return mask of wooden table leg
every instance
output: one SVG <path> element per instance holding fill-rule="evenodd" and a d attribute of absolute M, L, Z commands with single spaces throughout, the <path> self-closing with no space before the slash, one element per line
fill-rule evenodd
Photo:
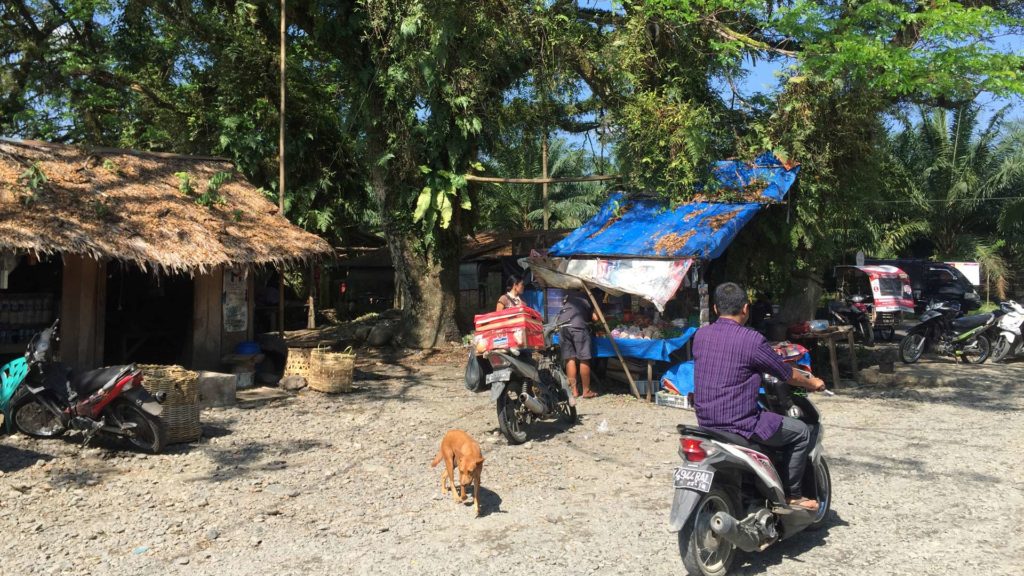
<path fill-rule="evenodd" d="M 837 357 L 835 338 L 831 337 L 826 338 L 828 348 L 833 379 L 833 389 L 839 389 L 840 379 Z"/>
<path fill-rule="evenodd" d="M 652 399 L 653 377 L 653 362 L 649 360 L 647 362 L 647 380 L 646 399 L 649 403 Z"/>
<path fill-rule="evenodd" d="M 847 334 L 847 338 L 851 365 L 853 373 L 853 378 L 856 382 L 859 374 L 859 372 L 856 357 L 854 335 L 852 331 L 848 331 Z"/>

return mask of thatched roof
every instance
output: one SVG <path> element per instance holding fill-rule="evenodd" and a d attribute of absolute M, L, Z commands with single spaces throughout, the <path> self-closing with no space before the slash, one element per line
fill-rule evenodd
<path fill-rule="evenodd" d="M 74 254 L 132 262 L 140 266 L 166 272 L 201 272 L 220 265 L 293 263 L 332 253 L 328 242 L 291 224 L 265 196 L 235 171 L 225 159 L 110 149 L 86 149 L 38 142 L 0 140 L 0 250 Z M 201 197 L 212 177 L 224 171 L 233 175 L 212 193 L 207 207 Z M 181 192 L 178 173 L 187 173 L 192 191 Z"/>

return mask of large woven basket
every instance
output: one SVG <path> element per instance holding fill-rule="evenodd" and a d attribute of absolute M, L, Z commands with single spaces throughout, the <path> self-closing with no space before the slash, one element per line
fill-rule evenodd
<path fill-rule="evenodd" d="M 311 373 L 311 355 L 312 349 L 308 348 L 299 348 L 289 347 L 288 349 L 284 376 L 295 375 L 301 376 L 309 380 Z"/>
<path fill-rule="evenodd" d="M 350 346 L 345 352 L 336 352 L 319 348 L 312 350 L 310 356 L 311 372 L 307 379 L 309 388 L 324 393 L 341 393 L 351 391 L 355 356 Z"/>
<path fill-rule="evenodd" d="M 161 419 L 166 427 L 168 435 L 168 443 L 186 443 L 198 440 L 202 434 L 198 387 L 198 374 L 178 366 L 158 365 L 137 365 L 143 371 L 143 386 L 152 393 L 166 392 L 167 396 L 163 404 Z"/>

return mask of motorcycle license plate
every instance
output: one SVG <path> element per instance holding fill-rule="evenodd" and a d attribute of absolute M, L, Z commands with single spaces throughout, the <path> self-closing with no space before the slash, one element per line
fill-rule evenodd
<path fill-rule="evenodd" d="M 715 471 L 694 469 L 684 467 L 680 467 L 675 470 L 674 479 L 674 488 L 679 489 L 691 489 L 706 493 L 710 490 Z"/>
<path fill-rule="evenodd" d="M 511 369 L 506 368 L 504 369 L 497 370 L 486 376 L 486 383 L 490 384 L 494 382 L 500 381 L 504 382 L 510 380 L 511 374 Z"/>

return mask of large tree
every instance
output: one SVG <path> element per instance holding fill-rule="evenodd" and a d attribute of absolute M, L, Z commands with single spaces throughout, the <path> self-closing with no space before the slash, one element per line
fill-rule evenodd
<path fill-rule="evenodd" d="M 765 268 L 764 260 L 773 258 L 792 279 L 784 302 L 785 314 L 802 319 L 812 314 L 822 290 L 822 272 L 850 247 L 856 229 L 872 225 L 872 201 L 885 193 L 881 178 L 890 172 L 884 150 L 886 131 L 882 116 L 900 104 L 917 103 L 954 107 L 973 100 L 980 90 L 1005 96 L 1024 93 L 1024 58 L 989 42 L 998 35 L 1021 31 L 1024 5 L 1003 0 L 930 1 L 710 0 L 705 2 L 623 1 L 619 10 L 603 12 L 604 25 L 573 28 L 580 38 L 565 54 L 578 60 L 579 75 L 612 110 L 621 133 L 616 151 L 630 181 L 674 199 L 686 199 L 708 176 L 702 168 L 712 158 L 728 153 L 750 158 L 766 148 L 803 165 L 802 175 L 791 195 L 789 210 L 770 211 L 754 230 L 767 241 L 746 255 L 747 265 L 730 265 L 735 269 Z M 785 63 L 778 91 L 767 98 L 747 99 L 734 88 L 747 59 Z M 603 66 L 611 56 L 617 67 Z"/>

